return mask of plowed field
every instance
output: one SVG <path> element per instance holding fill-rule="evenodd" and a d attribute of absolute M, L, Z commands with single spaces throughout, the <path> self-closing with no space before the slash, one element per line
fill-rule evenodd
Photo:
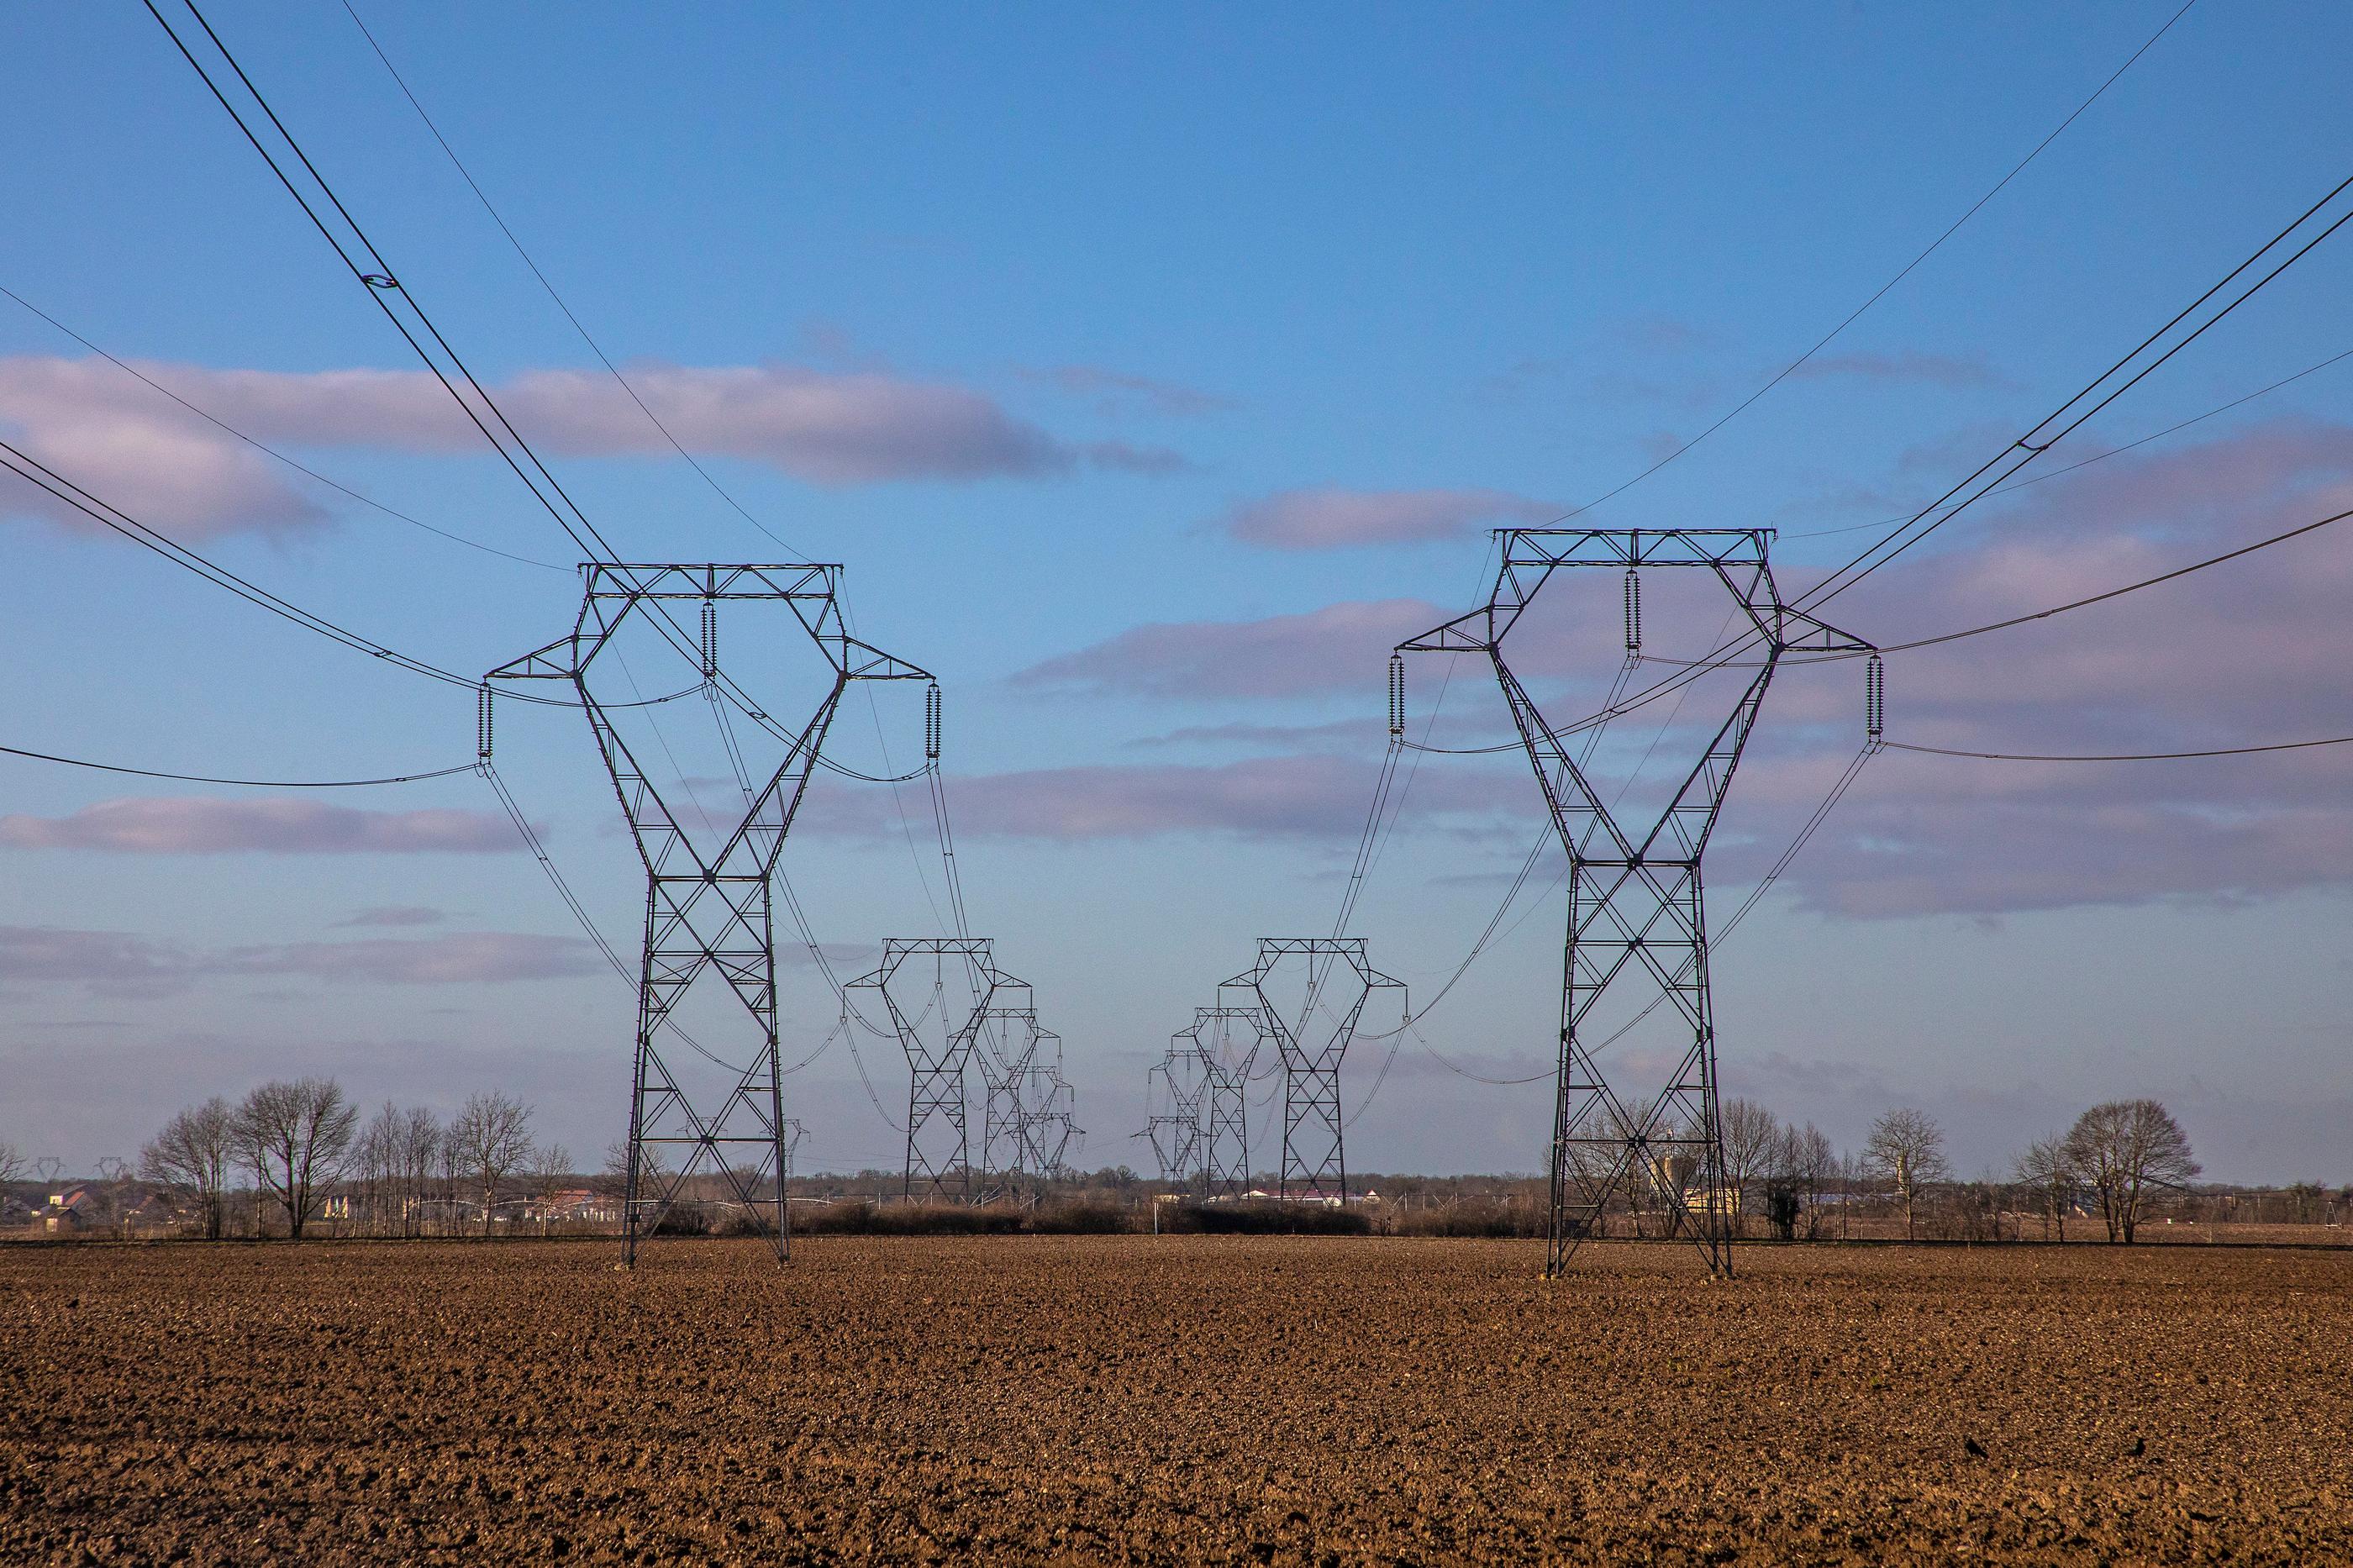
<path fill-rule="evenodd" d="M 783 1274 L 744 1243 L 660 1243 L 634 1274 L 616 1271 L 612 1244 L 0 1248 L 0 1562 L 240 1563 L 940 1560 L 1437 1562 L 1547 1559 L 1663 1562 L 2353 1562 L 2353 1254 L 2158 1249 L 1747 1249 L 1738 1282 L 1709 1285 L 1686 1250 L 1592 1246 L 1569 1281 L 1546 1286 L 1529 1243 L 1182 1237 L 813 1240 Z"/>

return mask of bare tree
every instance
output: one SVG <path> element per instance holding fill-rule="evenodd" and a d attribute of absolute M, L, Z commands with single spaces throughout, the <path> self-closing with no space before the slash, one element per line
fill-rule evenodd
<path fill-rule="evenodd" d="M 532 1162 L 530 1174 L 531 1184 L 541 1212 L 543 1236 L 551 1229 L 555 1199 L 563 1192 L 571 1173 L 571 1158 L 567 1150 L 561 1143 L 551 1143 L 538 1149 Z"/>
<path fill-rule="evenodd" d="M 227 1217 L 226 1197 L 230 1170 L 237 1159 L 237 1114 L 223 1098 L 216 1096 L 203 1104 L 176 1112 L 142 1152 L 140 1170 L 151 1180 L 192 1189 L 197 1199 L 205 1239 L 216 1241 L 225 1233 Z"/>
<path fill-rule="evenodd" d="M 417 1106 L 399 1114 L 395 1130 L 393 1150 L 393 1183 L 401 1205 L 403 1235 L 413 1237 L 422 1233 L 433 1174 L 444 1144 L 442 1131 L 432 1110 Z"/>
<path fill-rule="evenodd" d="M 352 1173 L 360 1191 L 371 1234 L 383 1234 L 385 1219 L 393 1208 L 400 1111 L 387 1100 L 362 1129 L 356 1142 Z"/>
<path fill-rule="evenodd" d="M 2014 1168 L 2016 1181 L 2031 1191 L 2043 1213 L 2045 1238 L 2065 1239 L 2065 1216 L 2073 1201 L 2079 1184 L 2077 1170 L 2065 1138 L 2055 1134 L 2032 1143 L 2018 1156 Z"/>
<path fill-rule="evenodd" d="M 533 1147 L 528 1126 L 532 1109 L 500 1091 L 473 1095 L 448 1130 L 458 1173 L 469 1178 L 480 1195 L 484 1237 L 491 1236 L 492 1216 L 500 1188 L 528 1162 Z"/>
<path fill-rule="evenodd" d="M 1743 1098 L 1724 1102 L 1720 1117 L 1724 1163 L 1723 1175 L 1727 1195 L 1736 1194 L 1740 1211 L 1747 1208 L 1753 1188 L 1769 1176 L 1781 1129 L 1772 1113 L 1758 1102 Z"/>
<path fill-rule="evenodd" d="M 1905 1209 L 1907 1240 L 1915 1238 L 1918 1192 L 1923 1184 L 1947 1179 L 1950 1168 L 1943 1151 L 1943 1132 L 1926 1113 L 1907 1108 L 1889 1110 L 1874 1121 L 1862 1152 L 1868 1166 L 1891 1183 Z"/>
<path fill-rule="evenodd" d="M 0 1184 L 12 1183 L 24 1179 L 30 1167 L 30 1160 L 13 1142 L 0 1142 Z"/>
<path fill-rule="evenodd" d="M 457 1211 L 461 1184 L 466 1178 L 462 1149 L 454 1123 L 439 1131 L 435 1153 L 438 1191 L 441 1217 L 438 1234 L 455 1235 L 461 1231 L 461 1223 Z"/>
<path fill-rule="evenodd" d="M 1783 1240 L 1794 1240 L 1802 1218 L 1809 1241 L 1820 1234 L 1820 1194 L 1837 1168 L 1837 1157 L 1829 1138 L 1810 1123 L 1801 1128 L 1792 1125 L 1778 1129 L 1774 1139 L 1767 1180 L 1767 1215 Z"/>
<path fill-rule="evenodd" d="M 2309 1223 L 2315 1210 L 2321 1210 L 2327 1196 L 2325 1187 L 2316 1181 L 2301 1181 L 2291 1184 L 2285 1190 L 2285 1195 L 2293 1206 L 2296 1224 Z"/>
<path fill-rule="evenodd" d="M 2065 1147 L 2081 1177 L 2097 1195 L 2110 1240 L 2132 1244 L 2149 1188 L 2180 1188 L 2201 1172 L 2183 1130 L 2159 1102 L 2143 1099 L 2103 1103 L 2083 1113 L 2068 1134 Z"/>
<path fill-rule="evenodd" d="M 235 1135 L 243 1156 L 286 1215 L 290 1239 L 300 1240 L 309 1221 L 315 1216 L 325 1188 L 338 1177 L 354 1138 L 358 1113 L 333 1079 L 306 1078 L 268 1082 L 250 1091 L 234 1115 Z"/>

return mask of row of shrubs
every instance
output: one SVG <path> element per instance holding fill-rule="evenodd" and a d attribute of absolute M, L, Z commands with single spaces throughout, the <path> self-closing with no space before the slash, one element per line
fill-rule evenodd
<path fill-rule="evenodd" d="M 1161 1204 L 1153 1208 L 1081 1201 L 1028 1206 L 1015 1205 L 889 1204 L 857 1200 L 795 1204 L 792 1227 L 799 1234 L 901 1236 L 1108 1235 L 1161 1231 L 1173 1234 L 1356 1236 L 1377 1235 L 1498 1238 L 1543 1235 L 1542 1213 L 1486 1204 L 1405 1211 L 1267 1202 Z M 751 1220 L 735 1211 L 681 1204 L 666 1213 L 659 1231 L 671 1235 L 743 1234 L 754 1229 Z"/>

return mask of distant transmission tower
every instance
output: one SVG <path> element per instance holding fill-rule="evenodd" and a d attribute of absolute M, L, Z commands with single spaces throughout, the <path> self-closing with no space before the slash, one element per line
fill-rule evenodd
<path fill-rule="evenodd" d="M 1366 1004 L 1374 989 L 1395 988 L 1403 998 L 1404 984 L 1370 968 L 1362 938 L 1261 938 L 1257 964 L 1220 986 L 1245 989 L 1254 999 L 1278 1047 L 1284 1073 L 1283 1146 L 1278 1189 L 1280 1196 L 1345 1201 L 1347 1195 L 1340 1080 L 1342 1062 Z M 1297 997 L 1287 1011 L 1270 992 L 1271 985 L 1284 998 Z"/>
<path fill-rule="evenodd" d="M 1672 1225 L 1695 1240 L 1713 1272 L 1729 1275 L 1733 1213 L 1725 1184 L 1701 871 L 1702 855 L 1768 685 L 1784 653 L 1869 653 L 1870 645 L 1783 604 L 1767 563 L 1770 530 L 1603 531 L 1497 530 L 1502 564 L 1487 605 L 1398 646 L 1399 652 L 1480 653 L 1490 659 L 1571 865 L 1553 1142 L 1546 1276 L 1558 1277 L 1581 1239 L 1599 1231 L 1608 1199 L 1622 1185 L 1637 1206 L 1646 1188 L 1663 1200 Z M 1660 816 L 1646 829 L 1621 826 L 1569 750 L 1573 733 L 1552 728 L 1504 660 L 1504 642 L 1535 595 L 1559 568 L 1607 568 L 1623 572 L 1628 653 L 1641 649 L 1640 568 L 1694 568 L 1719 579 L 1758 642 L 1736 668 L 1755 673 Z M 1629 969 L 1648 976 L 1674 1005 L 1690 1037 L 1664 1087 L 1650 1099 L 1621 1099 L 1603 1077 L 1585 1033 L 1595 1003 Z M 1392 658 L 1392 730 L 1401 733 L 1401 664 Z"/>
<path fill-rule="evenodd" d="M 1201 1110 L 1201 1154 L 1203 1197 L 1240 1198 L 1251 1186 L 1247 1120 L 1248 1090 L 1261 1047 L 1271 1033 L 1261 1007 L 1196 1007 L 1192 1028 L 1179 1036 L 1199 1058 L 1203 1078 Z"/>
<path fill-rule="evenodd" d="M 1025 1165 L 1042 1181 L 1067 1175 L 1071 1141 L 1084 1133 L 1075 1123 L 1075 1090 L 1063 1075 L 1060 1037 L 1041 1031 L 1041 1047 L 1020 1074 L 1021 1132 Z"/>
<path fill-rule="evenodd" d="M 625 1186 L 624 1261 L 633 1266 L 641 1237 L 653 1233 L 691 1179 L 708 1167 L 769 1237 L 781 1260 L 790 1250 L 784 1194 L 791 1135 L 782 1110 L 771 887 L 779 856 L 847 685 L 854 679 L 930 679 L 928 673 L 848 637 L 839 604 L 840 567 L 828 564 L 586 564 L 583 605 L 572 634 L 490 673 L 486 681 L 563 680 L 571 686 L 588 719 L 647 871 L 648 888 Z M 618 726 L 644 700 L 606 690 L 598 658 L 626 629 L 656 635 L 697 666 L 701 689 L 784 743 L 784 756 L 763 784 L 746 773 L 744 815 L 712 826 L 706 802 L 694 803 L 702 837 L 691 837 Z M 720 606 L 750 603 L 786 606 L 828 664 L 823 695 L 798 731 L 781 727 L 720 668 Z M 690 1095 L 663 1048 L 663 1030 L 692 983 L 714 970 L 750 1015 L 759 1037 L 748 1063 L 723 1059 L 689 1041 L 721 1069 L 717 1097 Z M 671 618 L 669 603 L 698 603 L 701 626 L 691 634 Z M 489 756 L 489 700 L 486 684 L 480 749 Z"/>
<path fill-rule="evenodd" d="M 1025 1180 L 1040 1181 L 1050 1173 L 1036 1163 L 1033 1123 L 1042 1111 L 1029 1103 L 1033 1097 L 1032 1068 L 1060 1062 L 1060 1037 L 1039 1026 L 1035 1007 L 992 1007 L 980 1016 L 974 1060 L 981 1074 L 985 1104 L 981 1170 L 989 1176 L 1002 1179 L 1009 1192 L 1018 1193 Z"/>
<path fill-rule="evenodd" d="M 1148 1069 L 1147 1106 L 1163 1108 L 1147 1116 L 1147 1130 L 1160 1170 L 1160 1180 L 1182 1190 L 1198 1186 L 1203 1169 L 1203 1122 L 1208 1079 L 1204 1064 L 1187 1031 L 1176 1034 L 1164 1059 Z"/>
<path fill-rule="evenodd" d="M 970 1200 L 975 1194 L 967 1119 L 966 1074 L 985 1022 L 1008 994 L 1027 1005 L 1028 984 L 996 968 L 990 938 L 887 938 L 881 965 L 874 971 L 848 983 L 849 989 L 870 989 L 880 994 L 909 1063 L 911 1081 L 906 1136 L 904 1194 L 911 1198 Z"/>

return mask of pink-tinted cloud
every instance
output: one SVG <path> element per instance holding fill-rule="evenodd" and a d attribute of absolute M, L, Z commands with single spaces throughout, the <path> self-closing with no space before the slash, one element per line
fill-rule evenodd
<path fill-rule="evenodd" d="M 334 922 L 338 927 L 399 927 L 438 924 L 447 918 L 443 910 L 427 906 L 395 905 L 373 907 L 362 910 L 343 920 Z"/>
<path fill-rule="evenodd" d="M 962 777 L 955 784 L 955 824 L 958 834 L 1065 841 L 1137 838 L 1218 832 L 1254 838 L 1278 837 L 1344 840 L 1360 833 L 1376 779 L 1374 762 L 1325 755 L 1287 755 L 1208 765 L 1081 766 Z M 1499 777 L 1492 769 L 1462 769 L 1443 777 L 1427 776 L 1415 785 L 1416 810 L 1425 821 L 1486 815 L 1524 803 L 1525 780 Z M 811 802 L 809 826 L 826 831 L 884 834 L 899 830 L 886 805 L 839 792 Z"/>
<path fill-rule="evenodd" d="M 1789 878 L 1810 905 L 1856 914 L 2005 910 L 2173 898 L 2253 898 L 2353 882 L 2353 816 L 2343 809 L 2349 748 L 2254 757 L 2137 763 L 1996 763 L 1892 752 L 1877 761 Z M 2341 609 L 2353 591 L 2353 524 L 2344 524 L 2123 599 L 1999 633 L 1888 658 L 1889 734 L 1894 740 L 1974 752 L 2097 753 L 2194 750 L 2353 733 L 2353 707 L 2342 691 L 2353 636 Z M 2006 510 L 1953 526 L 1957 548 L 1899 562 L 1834 607 L 1841 621 L 1886 643 L 1984 624 L 2116 587 L 2353 506 L 2353 432 L 2285 420 L 2157 456 L 2127 456 L 2016 495 Z M 1756 758 L 1736 796 L 1792 827 L 1855 742 L 1861 674 L 1853 664 L 1792 672 L 1774 692 Z"/>
<path fill-rule="evenodd" d="M 1235 406 L 1233 399 L 1179 384 L 1087 364 L 1067 364 L 1022 371 L 1024 377 L 1092 401 L 1096 412 L 1107 417 L 1137 413 L 1169 417 L 1195 416 L 1226 411 Z"/>
<path fill-rule="evenodd" d="M 135 997 L 166 994 L 185 988 L 193 966 L 187 955 L 178 950 L 130 933 L 37 926 L 0 926 L 0 983 L 77 984 L 99 995 Z"/>
<path fill-rule="evenodd" d="M 970 389 L 871 372 L 835 374 L 783 365 L 702 368 L 641 363 L 628 372 L 640 396 L 689 448 L 764 462 L 801 478 L 835 485 L 914 479 L 968 479 L 1059 472 L 1079 460 L 1076 450 Z M 542 433 L 557 451 L 585 456 L 660 453 L 668 444 L 608 378 L 584 371 L 534 372 L 519 378 L 504 401 L 525 432 Z"/>
<path fill-rule="evenodd" d="M 691 450 L 764 463 L 801 479 L 827 485 L 1052 476 L 1082 465 L 1152 474 L 1185 467 L 1181 455 L 1156 447 L 1065 441 L 967 387 L 871 371 L 828 372 L 791 365 L 694 367 L 647 363 L 628 371 L 639 396 Z M 297 528 L 326 515 L 296 479 L 265 456 L 103 361 L 27 356 L 0 359 L 0 429 L 37 458 L 142 520 L 190 541 L 237 530 Z M 290 447 L 343 447 L 441 454 L 480 451 L 480 436 L 425 372 L 364 370 L 284 373 L 140 363 L 141 373 L 258 440 Z M 491 391 L 525 435 L 552 454 L 575 457 L 663 456 L 669 443 L 608 375 L 567 370 L 528 372 Z M 12 479 L 0 492 L 0 506 L 86 527 L 88 520 Z"/>
<path fill-rule="evenodd" d="M 510 824 L 492 813 L 451 808 L 387 811 L 334 806 L 304 798 L 267 796 L 237 800 L 195 797 L 130 797 L 102 802 L 58 818 L 18 814 L 0 817 L 0 845 L 22 848 L 61 848 L 148 854 L 512 852 L 519 843 Z"/>
<path fill-rule="evenodd" d="M 1431 626 L 1450 613 L 1422 599 L 1335 603 L 1314 610 L 1247 621 L 1156 623 L 1131 628 L 1102 643 L 1034 665 L 1012 677 L 1018 685 L 1179 698 L 1284 697 L 1379 686 L 1390 650 L 1398 640 Z"/>
<path fill-rule="evenodd" d="M 235 949 L 217 961 L 219 969 L 231 973 L 301 975 L 324 981 L 390 984 L 501 983 L 567 977 L 598 973 L 604 961 L 585 939 L 492 931 L 470 931 L 426 939 L 304 942 Z"/>
<path fill-rule="evenodd" d="M 179 994 L 205 978 L 296 974 L 330 982 L 380 984 L 501 983 L 556 978 L 596 973 L 602 963 L 590 943 L 581 939 L 494 931 L 457 932 L 424 940 L 364 940 L 248 946 L 216 952 L 196 951 L 125 932 L 24 926 L 0 927 L 0 984 L 74 984 L 99 996 L 150 997 Z"/>
<path fill-rule="evenodd" d="M 326 511 L 289 484 L 280 466 L 101 362 L 17 357 L 0 360 L 0 435 L 61 476 L 141 520 L 192 542 L 233 530 L 281 531 L 323 521 Z M 79 531 L 100 527 L 74 507 L 12 474 L 0 474 L 0 514 L 34 515 Z"/>
<path fill-rule="evenodd" d="M 1564 509 L 1553 503 L 1487 489 L 1440 489 L 1405 490 L 1362 490 L 1326 487 L 1282 491 L 1234 508 L 1220 523 L 1222 532 L 1260 547 L 1290 551 L 1309 551 L 1459 538 L 1490 526 L 1539 523 L 1558 516 Z"/>

